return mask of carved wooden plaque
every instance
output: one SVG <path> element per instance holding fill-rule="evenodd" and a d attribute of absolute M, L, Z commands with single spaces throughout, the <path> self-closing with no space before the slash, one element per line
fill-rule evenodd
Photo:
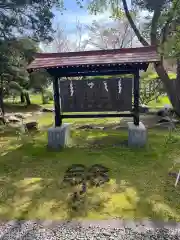
<path fill-rule="evenodd" d="M 60 90 L 61 106 L 62 112 L 88 112 L 121 111 L 132 111 L 132 78 L 112 78 L 114 79 L 109 79 L 103 80 L 105 79 L 81 80 L 70 80 L 60 81 Z"/>

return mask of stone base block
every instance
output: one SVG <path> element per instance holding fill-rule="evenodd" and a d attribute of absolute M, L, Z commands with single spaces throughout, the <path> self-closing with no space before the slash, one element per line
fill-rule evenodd
<path fill-rule="evenodd" d="M 70 141 L 70 124 L 65 123 L 58 127 L 52 127 L 48 129 L 48 147 L 55 149 L 58 149 L 62 147 L 68 146 L 68 145 Z"/>
<path fill-rule="evenodd" d="M 145 145 L 147 141 L 147 130 L 143 123 L 141 122 L 140 121 L 139 126 L 134 125 L 134 123 L 133 122 L 129 122 L 128 125 L 128 145 L 131 147 L 135 146 L 140 147 L 145 146 Z"/>

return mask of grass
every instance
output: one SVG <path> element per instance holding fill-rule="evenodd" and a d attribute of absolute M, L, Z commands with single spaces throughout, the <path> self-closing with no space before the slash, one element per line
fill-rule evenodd
<path fill-rule="evenodd" d="M 42 104 L 41 94 L 31 94 L 30 97 L 31 101 L 31 105 L 29 106 L 24 105 L 26 104 L 22 104 L 19 102 L 19 98 L 18 97 L 14 103 L 13 103 L 11 98 L 6 99 L 4 100 L 5 104 L 5 108 L 6 112 L 23 112 L 38 111 L 41 107 L 48 108 L 52 108 L 54 107 L 54 103 L 55 102 L 51 101 L 47 104 Z"/>
<path fill-rule="evenodd" d="M 174 135 L 171 141 L 166 142 L 168 133 L 165 131 L 149 131 L 148 136 L 148 144 L 145 148 L 139 149 L 130 149 L 121 143 L 127 140 L 127 131 L 109 130 L 78 130 L 73 127 L 78 124 L 106 124 L 118 122 L 119 118 L 109 119 L 65 119 L 72 124 L 71 132 L 72 142 L 71 147 L 55 151 L 51 151 L 46 148 L 47 141 L 46 128 L 52 125 L 54 121 L 54 117 L 52 113 L 45 113 L 37 116 L 39 126 L 44 126 L 44 130 L 32 135 L 18 137 L 13 130 L 3 128 L 0 134 L 0 219 L 65 219 L 104 219 L 116 217 L 126 219 L 140 219 L 173 220 L 180 221 L 180 184 L 175 189 L 174 185 L 175 179 L 168 176 L 168 172 L 171 167 L 174 160 L 178 158 L 180 151 L 179 147 L 180 143 L 180 136 Z M 102 186 L 97 188 L 88 188 L 88 192 L 79 204 L 79 210 L 73 212 L 71 208 L 70 195 L 73 189 L 70 187 L 62 188 L 61 182 L 67 168 L 72 164 L 79 164 L 83 164 L 88 167 L 94 164 L 102 164 L 110 169 L 110 181 Z M 32 101 L 36 107 L 40 102 L 39 96 L 33 96 Z"/>
<path fill-rule="evenodd" d="M 164 96 L 160 97 L 159 98 L 159 102 L 157 102 L 154 100 L 152 101 L 147 105 L 153 108 L 163 107 L 163 106 L 167 104 L 171 105 L 171 104 L 168 97 L 166 96 L 162 97 Z"/>
<path fill-rule="evenodd" d="M 78 119 L 65 119 L 64 122 L 73 124 L 74 125 L 83 125 L 81 124 L 88 125 L 94 125 L 104 124 L 102 125 L 111 124 L 120 123 L 120 118 L 86 118 L 80 119 L 76 118 Z M 54 114 L 52 113 L 43 113 L 43 115 L 37 116 L 37 120 L 40 127 L 41 126 L 48 125 L 49 126 L 54 124 Z"/>
<path fill-rule="evenodd" d="M 156 79 L 159 78 L 158 74 L 156 73 L 152 73 L 148 75 L 145 79 L 146 80 Z M 170 79 L 175 79 L 176 77 L 176 73 L 172 72 L 168 72 L 168 75 Z"/>
<path fill-rule="evenodd" d="M 166 132 L 150 131 L 148 144 L 145 149 L 130 149 L 122 145 L 122 141 L 127 140 L 127 131 L 108 131 L 92 130 L 88 131 L 78 130 L 72 130 L 71 134 L 73 139 L 71 147 L 63 149 L 57 152 L 51 151 L 46 148 L 46 132 L 40 132 L 30 137 L 24 137 L 18 140 L 14 134 L 1 133 L 0 144 L 1 144 L 0 155 L 0 219 L 105 219 L 115 217 L 127 219 L 140 219 L 144 218 L 160 220 L 172 220 L 180 221 L 180 185 L 176 188 L 173 186 L 175 179 L 168 176 L 168 170 L 172 165 L 173 160 L 177 158 L 180 152 L 179 148 L 180 140 L 178 136 L 174 136 L 174 141 L 165 143 Z M 72 212 L 69 197 L 72 191 L 72 187 L 61 189 L 61 183 L 65 170 L 72 164 L 77 164 L 79 163 L 86 165 L 87 167 L 97 163 L 102 164 L 110 169 L 110 182 L 98 188 L 89 188 L 86 196 L 80 204 L 80 209 L 76 212 Z"/>

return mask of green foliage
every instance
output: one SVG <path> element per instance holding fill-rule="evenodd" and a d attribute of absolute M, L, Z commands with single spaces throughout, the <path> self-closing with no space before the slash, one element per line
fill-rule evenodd
<path fill-rule="evenodd" d="M 4 88 L 7 93 L 7 91 L 11 94 L 17 94 L 21 95 L 21 102 L 23 103 L 25 98 L 28 104 L 30 104 L 29 96 L 25 89 L 32 88 L 34 83 L 34 88 L 40 87 L 46 88 L 48 81 L 44 73 L 35 73 L 36 78 L 30 77 L 26 69 L 27 64 L 33 59 L 34 54 L 38 49 L 37 43 L 29 39 L 22 38 L 17 40 L 4 42 L 0 45 L 0 50 L 1 54 L 0 58 L 3 60 L 0 63 L 0 73 Z"/>
<path fill-rule="evenodd" d="M 22 88 L 17 82 L 11 81 L 9 84 L 9 88 L 12 89 L 16 90 L 20 92 L 22 92 Z"/>
<path fill-rule="evenodd" d="M 38 92 L 38 91 L 40 92 L 45 90 L 43 89 L 46 89 L 50 84 L 52 80 L 49 74 L 44 70 L 41 70 L 37 72 L 32 72 L 30 75 L 29 88 L 30 88 Z"/>
<path fill-rule="evenodd" d="M 157 0 L 159 1 L 155 0 L 132 0 L 132 4 L 136 6 L 138 6 L 142 9 L 148 10 L 149 11 L 153 11 L 160 7 L 163 8 L 161 7 L 165 7 L 166 9 L 167 5 L 172 1 L 168 0 Z"/>
<path fill-rule="evenodd" d="M 53 92 L 51 90 L 47 89 L 46 89 L 44 93 L 44 97 L 45 96 L 49 99 L 47 100 L 53 101 Z"/>
<path fill-rule="evenodd" d="M 42 104 L 48 104 L 49 102 L 49 97 L 47 95 L 43 95 L 42 98 Z"/>
<path fill-rule="evenodd" d="M 13 81 L 11 80 L 18 82 L 21 86 L 25 87 L 26 86 L 29 79 L 28 72 L 27 74 L 26 67 L 28 62 L 32 60 L 34 52 L 38 49 L 37 48 L 36 43 L 31 40 L 27 39 L 23 38 L 25 39 L 20 39 L 12 41 L 1 41 L 0 46 L 0 76 L 5 74 L 6 76 L 6 80 L 9 81 Z"/>
<path fill-rule="evenodd" d="M 154 100 L 156 100 L 157 103 L 159 98 L 161 95 L 165 93 L 165 90 L 162 83 L 159 78 L 157 73 L 155 72 L 150 68 L 146 71 L 148 72 L 143 72 L 140 77 L 141 88 L 140 91 L 140 98 L 141 104 L 148 104 Z M 176 78 L 176 74 L 172 72 L 169 72 L 168 74 L 170 79 L 174 80 Z"/>
<path fill-rule="evenodd" d="M 17 36 L 25 36 L 36 39 L 36 40 L 40 41 L 48 40 L 48 41 L 52 40 L 51 35 L 53 31 L 52 26 L 52 20 L 54 16 L 52 9 L 55 7 L 59 9 L 63 9 L 63 0 L 39 0 L 41 1 L 33 0 L 29 1 L 15 0 L 0 0 L 0 23 L 1 27 L 0 32 L 0 39 L 14 39 Z M 15 35 L 16 32 L 16 36 Z"/>

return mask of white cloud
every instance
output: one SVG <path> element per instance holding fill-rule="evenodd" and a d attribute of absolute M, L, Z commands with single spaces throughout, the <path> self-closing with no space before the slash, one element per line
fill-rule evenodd
<path fill-rule="evenodd" d="M 76 28 L 77 21 L 84 26 L 87 25 L 91 25 L 93 21 L 102 22 L 103 24 L 107 24 L 107 26 L 112 24 L 113 20 L 114 19 L 110 18 L 111 14 L 110 11 L 104 11 L 103 13 L 99 13 L 96 15 L 91 15 L 86 12 L 87 11 L 79 12 L 75 12 L 68 10 L 62 15 L 57 12 L 55 12 L 55 19 L 54 24 L 58 25 L 64 29 L 67 36 L 69 40 L 72 40 L 72 42 L 76 42 L 77 39 Z M 53 52 L 56 50 L 51 47 L 43 44 L 40 45 L 41 49 L 45 52 Z M 81 40 L 83 41 L 88 39 L 89 37 L 88 30 L 84 27 L 83 29 L 82 36 Z M 144 17 L 148 15 L 148 11 L 142 11 L 139 15 L 141 21 Z M 137 46 L 141 46 L 140 45 L 139 41 L 135 38 L 133 43 L 133 47 Z M 96 48 L 88 43 L 85 50 L 90 50 Z"/>
<path fill-rule="evenodd" d="M 71 25 L 75 25 L 77 22 L 78 20 L 81 24 L 86 25 L 88 25 L 92 23 L 94 20 L 99 21 L 110 22 L 113 20 L 110 17 L 111 15 L 109 11 L 105 11 L 104 13 L 100 13 L 96 15 L 92 15 L 85 12 L 83 13 L 77 13 L 69 11 L 68 11 L 63 14 L 65 15 L 60 16 L 57 14 L 55 18 L 55 22 L 64 23 L 65 23 L 66 26 Z"/>

